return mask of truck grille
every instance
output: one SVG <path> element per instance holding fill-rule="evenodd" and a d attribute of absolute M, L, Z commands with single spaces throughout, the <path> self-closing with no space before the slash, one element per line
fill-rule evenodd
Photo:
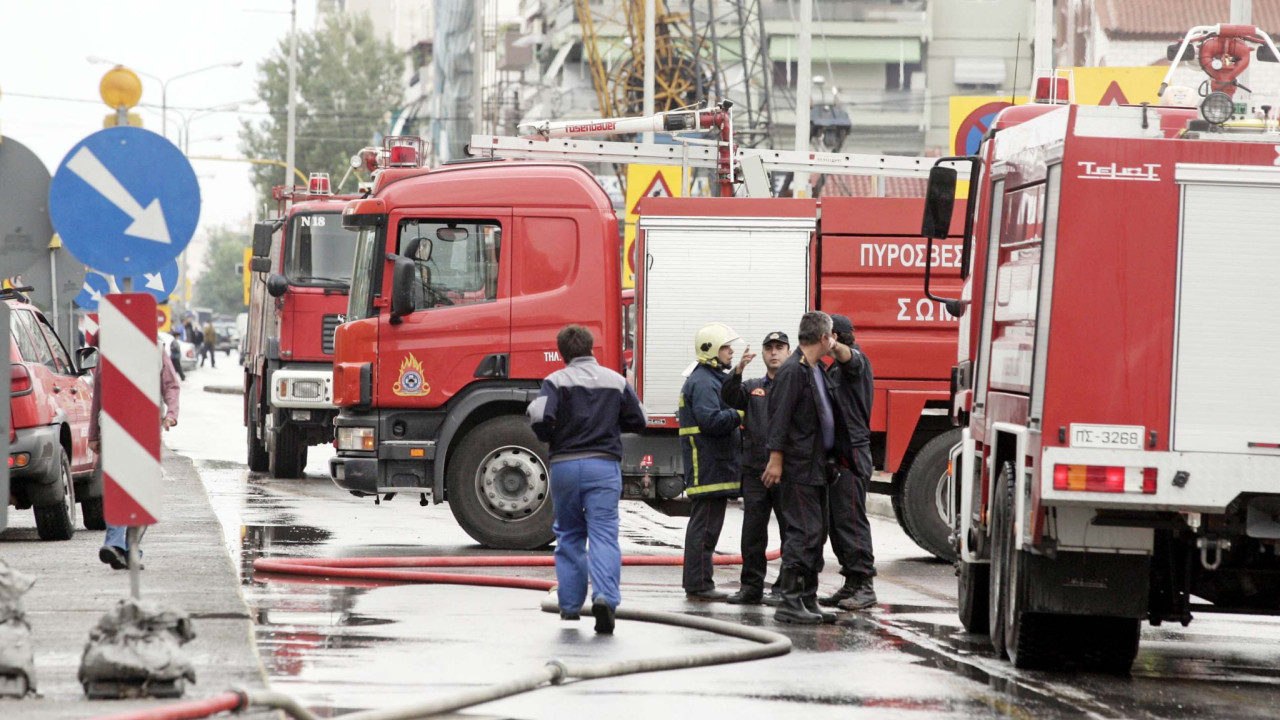
<path fill-rule="evenodd" d="M 322 321 L 322 351 L 326 354 L 332 355 L 334 351 L 334 337 L 336 329 L 341 322 L 341 315 L 324 315 Z"/>

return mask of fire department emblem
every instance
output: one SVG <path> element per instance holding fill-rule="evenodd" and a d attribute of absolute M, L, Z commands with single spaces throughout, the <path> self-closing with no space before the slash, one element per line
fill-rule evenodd
<path fill-rule="evenodd" d="M 431 390 L 430 385 L 424 381 L 422 365 L 411 352 L 403 361 L 400 367 L 399 380 L 393 384 L 392 390 L 396 395 L 404 397 L 419 397 L 428 395 Z"/>

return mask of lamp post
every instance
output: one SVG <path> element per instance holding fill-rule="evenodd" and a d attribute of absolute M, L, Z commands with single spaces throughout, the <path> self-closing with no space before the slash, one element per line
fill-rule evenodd
<path fill-rule="evenodd" d="M 133 72 L 156 81 L 161 85 L 161 97 L 162 133 L 167 139 L 167 87 L 170 82 L 210 70 L 226 67 L 235 68 L 243 64 L 241 60 L 231 60 L 222 62 L 164 78 L 130 67 Z M 92 64 L 103 64 L 124 65 L 99 56 L 89 56 L 85 59 Z"/>

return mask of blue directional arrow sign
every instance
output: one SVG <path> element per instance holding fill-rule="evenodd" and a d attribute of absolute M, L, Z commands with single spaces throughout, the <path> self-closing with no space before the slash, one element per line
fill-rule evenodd
<path fill-rule="evenodd" d="M 166 301 L 177 288 L 179 275 L 179 269 L 176 261 L 172 261 L 161 270 L 132 276 L 132 288 L 134 292 L 146 292 L 151 294 L 159 301 Z"/>
<path fill-rule="evenodd" d="M 89 267 L 122 278 L 162 270 L 184 250 L 195 231 L 200 211 L 199 187 L 192 167 L 180 150 L 160 135 L 135 127 L 114 127 L 94 133 L 73 147 L 57 169 L 49 189 L 49 213 L 55 229 L 70 252 Z"/>
<path fill-rule="evenodd" d="M 107 278 L 97 272 L 88 272 L 85 276 L 81 291 L 74 299 L 75 304 L 80 308 L 91 311 L 96 311 L 103 296 L 110 292 L 110 284 Z"/>

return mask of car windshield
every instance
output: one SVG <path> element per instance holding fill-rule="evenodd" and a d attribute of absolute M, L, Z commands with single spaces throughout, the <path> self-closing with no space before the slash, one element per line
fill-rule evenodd
<path fill-rule="evenodd" d="M 290 220 L 290 234 L 285 272 L 289 283 L 298 285 L 346 286 L 350 284 L 352 273 L 352 254 L 354 237 L 342 227 L 340 212 L 321 213 L 299 214 Z"/>

